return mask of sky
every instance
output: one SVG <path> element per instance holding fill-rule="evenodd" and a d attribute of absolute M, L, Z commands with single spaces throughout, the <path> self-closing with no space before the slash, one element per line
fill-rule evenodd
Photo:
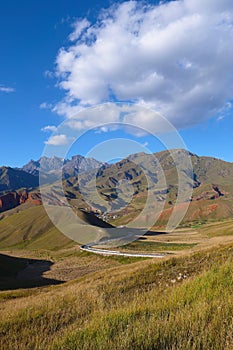
<path fill-rule="evenodd" d="M 139 150 L 141 145 L 151 152 L 159 151 L 165 148 L 155 136 L 163 132 L 160 115 L 178 131 L 188 149 L 193 153 L 220 158 L 233 162 L 232 145 L 233 115 L 233 4 L 231 0 L 209 0 L 143 1 L 93 1 L 63 0 L 37 1 L 23 0 L 19 2 L 10 0 L 0 3 L 0 78 L 1 144 L 0 165 L 21 166 L 31 159 L 38 159 L 43 153 L 44 147 L 49 147 L 50 155 L 60 155 L 61 147 L 74 143 L 68 154 L 89 154 L 93 147 L 113 138 L 130 139 L 140 145 L 134 149 Z M 132 128 L 116 127 L 117 123 L 131 124 Z M 125 152 L 132 152 L 131 147 L 127 148 L 121 144 Z M 135 126 L 142 129 L 150 132 L 139 132 Z M 104 109 L 95 108 L 104 103 Z M 106 143 L 107 147 L 119 147 Z M 83 135 L 75 142 L 77 135 Z M 116 107 L 120 101 L 121 108 Z M 103 126 L 97 129 L 102 122 Z"/>

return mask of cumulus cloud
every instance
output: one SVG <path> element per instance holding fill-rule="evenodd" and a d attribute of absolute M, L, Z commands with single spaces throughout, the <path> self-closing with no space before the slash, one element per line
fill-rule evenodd
<path fill-rule="evenodd" d="M 7 87 L 2 85 L 0 85 L 0 92 L 10 93 L 15 91 L 15 89 L 11 87 Z"/>
<path fill-rule="evenodd" d="M 209 117 L 218 114 L 233 97 L 233 4 L 232 0 L 176 0 L 155 5 L 132 1 L 115 4 L 108 9 L 101 12 L 96 22 L 92 24 L 86 19 L 78 20 L 74 25 L 74 29 L 68 38 L 72 41 L 69 46 L 61 48 L 56 59 L 57 69 L 57 74 L 60 78 L 59 86 L 66 91 L 66 97 L 53 110 L 69 118 L 78 113 L 78 128 L 85 128 L 96 123 L 93 116 L 82 117 L 78 112 L 85 107 L 108 101 L 128 101 L 155 109 L 167 117 L 176 127 L 181 128 L 198 123 Z M 151 126 L 155 121 L 149 112 L 147 116 L 131 115 L 130 122 L 136 122 L 144 118 Z M 110 121 L 120 119 L 114 113 L 109 115 Z M 106 113 L 103 117 L 106 122 L 109 117 Z"/>
<path fill-rule="evenodd" d="M 69 38 L 72 41 L 74 41 L 78 39 L 85 29 L 87 29 L 91 24 L 85 17 L 84 19 L 78 20 L 73 24 L 74 30 L 70 35 Z"/>
<path fill-rule="evenodd" d="M 69 137 L 68 139 L 67 135 L 63 134 L 58 134 L 60 135 L 55 135 L 50 137 L 45 143 L 45 144 L 50 145 L 56 146 L 65 145 L 69 143 Z"/>
<path fill-rule="evenodd" d="M 52 125 L 49 125 L 44 127 L 40 130 L 42 131 L 47 132 L 56 132 L 57 131 L 57 127 Z"/>

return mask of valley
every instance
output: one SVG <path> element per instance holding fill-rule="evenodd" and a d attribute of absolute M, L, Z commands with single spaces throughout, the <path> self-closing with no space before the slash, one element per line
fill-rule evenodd
<path fill-rule="evenodd" d="M 184 174 L 185 181 L 194 187 L 188 210 L 180 225 L 172 232 L 165 231 L 166 223 L 173 210 L 182 210 L 182 203 L 175 206 L 177 194 L 177 180 L 175 166 L 168 153 L 155 154 L 165 174 L 167 187 L 161 188 L 159 169 L 152 177 L 154 182 L 150 184 L 154 194 L 155 203 L 163 203 L 164 207 L 156 223 L 141 238 L 114 249 L 121 253 L 132 256 L 101 254 L 80 249 L 80 244 L 63 235 L 50 220 L 44 208 L 38 186 L 15 187 L 8 181 L 9 190 L 2 192 L 2 203 L 8 203 L 0 215 L 0 349 L 49 349 L 54 350 L 99 349 L 170 349 L 170 344 L 176 344 L 177 349 L 190 349 L 190 340 L 194 349 L 204 348 L 230 350 L 233 341 L 232 334 L 233 242 L 233 199 L 232 184 L 233 164 L 214 159 L 191 155 L 194 170 L 193 174 Z M 49 176 L 44 173 L 46 196 L 48 203 L 64 208 L 69 205 L 84 224 L 79 229 L 88 225 L 94 228 L 111 228 L 115 225 L 122 227 L 138 215 L 145 203 L 148 184 L 142 171 L 131 160 L 136 157 L 146 164 L 150 164 L 154 156 L 138 154 L 112 165 L 101 164 L 99 168 L 81 172 L 70 167 L 71 174 L 63 176 L 63 186 L 68 202 L 64 205 L 54 169 L 49 171 Z M 106 207 L 98 207 L 98 198 L 80 190 L 79 180 L 85 188 L 94 189 L 93 175 L 96 171 L 96 188 Z M 131 201 L 127 204 L 127 193 L 124 187 L 117 187 L 122 180 L 127 180 L 131 185 Z M 28 168 L 33 176 L 38 179 L 38 169 L 33 169 L 34 162 Z M 182 165 L 182 151 L 176 151 L 179 160 Z M 18 199 L 10 207 L 12 197 Z M 93 249 L 103 249 L 98 245 L 93 245 Z M 116 212 L 113 201 L 118 202 Z M 120 208 L 126 202 L 126 208 Z"/>
<path fill-rule="evenodd" d="M 72 249 L 51 251 L 41 251 L 19 250 L 11 253 L 32 258 L 39 254 L 40 260 L 45 259 L 52 262 L 49 269 L 43 273 L 43 279 L 51 284 L 27 285 L 4 289 L 0 293 L 1 316 L 0 321 L 0 343 L 2 349 L 16 348 L 55 349 L 97 349 L 101 344 L 101 348 L 121 349 L 142 348 L 169 348 L 169 344 L 175 343 L 178 348 L 189 348 L 190 337 L 194 336 L 193 345 L 197 348 L 203 344 L 209 349 L 231 349 L 232 339 L 232 260 L 233 252 L 232 231 L 227 229 L 233 224 L 228 222 L 226 226 L 226 236 L 222 236 L 221 230 L 215 230 L 218 240 L 200 249 L 190 250 L 177 255 L 167 256 L 164 260 L 152 259 L 132 259 L 98 256 Z M 21 256 L 21 266 L 23 273 L 17 275 L 28 280 L 29 276 Z M 184 236 L 179 232 L 169 238 L 174 242 L 183 240 Z M 200 236 L 194 230 L 192 242 L 200 240 Z M 204 235 L 211 234 L 211 228 L 203 227 Z M 31 283 L 35 275 L 30 273 Z M 52 280 L 56 278 L 57 284 Z"/>
<path fill-rule="evenodd" d="M 1 51 L 0 62 L 1 147 L 0 160 L 0 350 L 233 350 L 233 167 L 232 144 L 233 118 L 233 0 L 103 0 L 99 1 L 55 0 L 43 1 L 15 0 L 0 2 Z"/>

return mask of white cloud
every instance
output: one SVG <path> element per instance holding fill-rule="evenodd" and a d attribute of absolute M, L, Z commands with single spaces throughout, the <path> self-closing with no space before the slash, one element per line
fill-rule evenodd
<path fill-rule="evenodd" d="M 10 93 L 15 91 L 15 89 L 11 87 L 6 87 L 2 85 L 0 85 L 0 92 Z"/>
<path fill-rule="evenodd" d="M 65 100 L 67 101 L 62 101 L 58 103 L 58 104 L 53 107 L 52 111 L 60 115 L 66 116 L 68 118 L 72 118 L 78 114 L 79 112 L 83 110 L 83 107 L 76 105 L 74 106 L 69 103 L 68 99 Z"/>
<path fill-rule="evenodd" d="M 65 124 L 74 129 L 80 130 L 94 128 L 102 123 L 115 123 L 119 122 L 121 112 L 123 107 L 118 105 L 114 103 L 107 103 L 99 105 L 94 108 L 85 108 L 78 106 L 72 106 L 68 105 L 68 107 L 65 103 L 61 103 L 53 110 L 60 114 L 64 114 L 69 119 Z"/>
<path fill-rule="evenodd" d="M 68 38 L 73 42 L 68 48 L 61 48 L 57 57 L 57 73 L 60 78 L 60 87 L 67 91 L 66 98 L 57 105 L 53 110 L 70 118 L 84 107 L 112 100 L 130 101 L 151 107 L 166 116 L 176 127 L 181 128 L 198 123 L 207 118 L 217 114 L 233 97 L 233 0 L 177 0 L 157 5 L 144 5 L 140 2 L 130 1 L 121 4 L 117 3 L 100 14 L 98 20 L 92 26 L 85 18 L 74 23 L 74 30 Z M 80 115 L 78 128 L 85 128 L 100 120 L 86 115 L 85 119 Z M 131 115 L 131 123 L 144 120 L 151 125 L 156 122 L 151 115 L 144 116 L 136 114 L 135 118 Z M 105 122 L 118 119 L 113 114 L 101 116 Z"/>
<path fill-rule="evenodd" d="M 48 145 L 51 145 L 56 146 L 65 145 L 69 143 L 69 139 L 66 134 L 62 134 L 58 135 L 55 135 L 49 138 L 48 141 L 44 142 Z"/>
<path fill-rule="evenodd" d="M 78 20 L 73 24 L 74 30 L 70 35 L 69 38 L 72 41 L 74 41 L 78 39 L 85 29 L 87 29 L 91 24 L 85 17 L 84 19 Z"/>
<path fill-rule="evenodd" d="M 55 126 L 49 125 L 44 127 L 40 130 L 42 131 L 47 132 L 56 132 L 57 131 L 57 127 Z"/>

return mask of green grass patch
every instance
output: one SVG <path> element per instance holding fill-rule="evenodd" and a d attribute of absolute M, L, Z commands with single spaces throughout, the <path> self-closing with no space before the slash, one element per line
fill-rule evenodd
<path fill-rule="evenodd" d="M 143 349 L 147 350 L 164 349 L 198 349 L 219 350 L 232 349 L 232 331 L 233 327 L 232 318 L 233 307 L 231 294 L 233 285 L 231 272 L 233 268 L 232 262 L 227 262 L 220 267 L 216 267 L 189 282 L 166 291 L 164 295 L 158 297 L 152 289 L 143 300 L 139 298 L 136 304 L 131 302 L 126 306 L 122 306 L 109 312 L 103 312 L 101 316 L 97 315 L 86 325 L 79 330 L 70 331 L 64 337 L 64 341 L 58 341 L 55 349 L 65 349 L 69 350 L 82 349 L 111 349 L 115 350 L 122 349 Z"/>
<path fill-rule="evenodd" d="M 144 251 L 145 252 L 154 252 L 171 251 L 175 251 L 180 250 L 189 249 L 193 248 L 196 244 L 194 243 L 190 244 L 186 243 L 165 243 L 150 241 L 144 241 L 138 240 L 124 246 L 123 245 L 123 250 L 127 250 L 140 252 Z"/>
<path fill-rule="evenodd" d="M 38 249 L 57 250 L 63 248 L 71 247 L 74 243 L 55 228 L 44 210 L 43 206 L 36 206 L 10 216 L 0 220 L 0 250 L 19 249 L 24 249 L 33 250 Z"/>
<path fill-rule="evenodd" d="M 225 221 L 224 221 L 212 223 L 207 224 L 201 228 L 200 227 L 200 232 L 203 234 L 207 235 L 209 237 L 229 236 L 233 235 L 233 220 L 227 220 Z"/>

